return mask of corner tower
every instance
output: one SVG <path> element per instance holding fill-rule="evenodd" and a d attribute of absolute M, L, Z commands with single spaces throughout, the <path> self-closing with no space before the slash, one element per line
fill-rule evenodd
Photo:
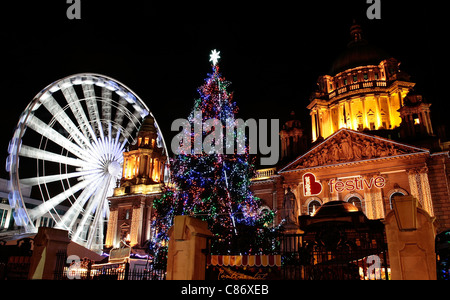
<path fill-rule="evenodd" d="M 143 247 L 144 243 L 150 238 L 151 230 L 152 205 L 154 199 L 161 196 L 162 191 L 165 181 L 167 166 L 167 157 L 161 142 L 158 136 L 154 118 L 149 114 L 144 120 L 139 130 L 135 144 L 129 146 L 129 150 L 123 153 L 123 158 L 122 178 L 115 189 L 112 197 L 108 198 L 110 202 L 110 214 L 105 245 L 106 249 L 118 246 L 121 240 L 136 249 Z"/>

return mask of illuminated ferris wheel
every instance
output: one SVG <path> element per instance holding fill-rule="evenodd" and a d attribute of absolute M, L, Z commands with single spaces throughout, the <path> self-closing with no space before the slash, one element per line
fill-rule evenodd
<path fill-rule="evenodd" d="M 112 195 L 117 180 L 121 178 L 122 172 L 123 153 L 127 144 L 134 144 L 136 135 L 144 118 L 151 113 L 143 101 L 127 87 L 113 79 L 102 75 L 85 73 L 67 77 L 52 83 L 35 96 L 21 115 L 8 149 L 9 155 L 5 166 L 10 175 L 10 187 L 9 202 L 14 211 L 14 219 L 17 225 L 25 228 L 26 232 L 36 232 L 37 223 L 43 216 L 52 218 L 56 228 L 68 230 L 72 240 L 90 249 L 101 250 L 103 242 L 104 229 L 109 213 L 109 209 L 106 198 Z M 39 199 L 36 203 L 26 201 L 21 191 L 27 187 L 32 187 L 33 199 Z M 158 145 L 167 151 L 160 129 L 156 123 L 158 135 Z"/>

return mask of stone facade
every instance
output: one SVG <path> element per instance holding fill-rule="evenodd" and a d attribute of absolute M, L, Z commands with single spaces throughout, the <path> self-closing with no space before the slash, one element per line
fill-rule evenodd
<path fill-rule="evenodd" d="M 435 226 L 438 232 L 450 229 L 450 155 L 442 147 L 448 143 L 435 134 L 430 113 L 430 104 L 420 95 L 415 94 L 413 90 L 416 83 L 410 81 L 410 76 L 399 69 L 400 63 L 378 48 L 372 46 L 363 37 L 361 27 L 354 23 L 350 29 L 351 39 L 345 51 L 336 59 L 327 75 L 320 76 L 317 81 L 317 88 L 312 94 L 307 108 L 311 116 L 310 144 L 304 149 L 294 143 L 310 135 L 302 130 L 299 121 L 289 120 L 280 133 L 282 160 L 271 169 L 259 170 L 252 182 L 252 190 L 269 207 L 277 212 L 277 224 L 286 217 L 285 197 L 289 188 L 295 196 L 298 208 L 295 213 L 299 215 L 311 215 L 324 203 L 334 200 L 341 200 L 355 204 L 369 219 L 384 219 L 392 209 L 392 197 L 398 195 L 409 195 L 417 198 L 422 209 L 436 219 Z M 295 157 L 288 160 L 286 156 Z"/>

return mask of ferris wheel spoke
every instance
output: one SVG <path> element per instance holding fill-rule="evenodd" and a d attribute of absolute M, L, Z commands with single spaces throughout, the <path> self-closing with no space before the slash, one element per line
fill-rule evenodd
<path fill-rule="evenodd" d="M 77 198 L 75 202 L 71 206 L 67 212 L 63 215 L 60 222 L 59 221 L 57 226 L 60 228 L 67 229 L 71 230 L 77 220 L 79 215 L 83 212 L 83 207 L 86 202 L 93 194 L 97 188 L 96 186 L 91 184 L 85 188 Z"/>
<path fill-rule="evenodd" d="M 100 201 L 105 201 L 105 199 L 101 199 L 102 192 L 102 188 L 103 188 L 102 184 L 105 180 L 98 180 L 95 186 L 95 191 L 88 200 L 88 203 L 77 229 L 76 230 L 74 236 L 75 239 L 79 239 L 80 236 L 87 239 L 86 234 L 89 226 L 93 226 L 90 224 L 93 223 L 95 211 Z"/>
<path fill-rule="evenodd" d="M 83 83 L 82 86 L 83 93 L 84 95 L 88 110 L 88 115 L 92 125 L 95 129 L 94 132 L 99 132 L 102 137 L 103 137 L 103 131 L 102 126 L 100 122 L 100 116 L 97 104 L 94 87 L 93 84 L 85 83 Z"/>
<path fill-rule="evenodd" d="M 60 163 L 73 166 L 82 167 L 88 165 L 85 161 L 78 159 L 68 157 L 44 150 L 25 145 L 22 145 L 19 152 L 19 156 L 37 159 L 47 161 L 53 162 Z"/>
<path fill-rule="evenodd" d="M 109 89 L 103 86 L 102 91 L 102 96 L 101 94 L 102 100 L 102 120 L 108 124 L 108 135 L 112 135 L 112 129 L 111 125 L 112 117 L 112 108 L 111 104 L 112 100 L 112 91 Z"/>
<path fill-rule="evenodd" d="M 92 174 L 95 170 L 89 170 L 85 171 L 80 171 L 64 174 L 51 175 L 43 176 L 36 176 L 36 177 L 20 179 L 20 184 L 26 185 L 29 186 L 35 186 L 41 184 L 45 184 L 72 178 L 79 177 Z"/>
<path fill-rule="evenodd" d="M 65 137 L 59 133 L 51 127 L 43 122 L 35 116 L 30 116 L 29 120 L 28 127 L 57 144 L 63 148 L 69 150 L 73 154 L 80 158 L 84 159 L 90 157 L 89 153 L 77 145 L 78 144 L 73 143 Z"/>
<path fill-rule="evenodd" d="M 93 212 L 95 211 L 94 218 L 91 227 L 92 227 L 87 238 L 87 247 L 92 249 L 92 245 L 96 236 L 100 236 L 103 241 L 103 230 L 102 232 L 103 224 L 103 218 L 105 202 L 108 195 L 108 191 L 110 190 L 113 177 L 109 175 L 103 177 L 100 191 L 95 195 L 94 203 Z"/>
<path fill-rule="evenodd" d="M 137 111 L 136 111 L 131 115 L 133 116 L 128 123 L 125 132 L 133 132 L 134 129 L 139 129 L 139 128 L 141 124 L 138 119 L 140 115 L 141 114 Z"/>
<path fill-rule="evenodd" d="M 80 182 L 50 199 L 46 201 L 29 211 L 30 218 L 35 219 L 43 215 L 51 210 L 65 200 L 71 197 L 72 195 L 85 188 L 90 184 L 94 183 L 97 179 L 95 176 L 88 180 L 84 180 Z"/>
<path fill-rule="evenodd" d="M 84 136 L 82 132 L 79 131 L 77 127 L 68 116 L 61 107 L 51 95 L 47 95 L 46 98 L 41 100 L 44 106 L 53 116 L 64 129 L 72 136 L 74 140 L 78 145 L 82 147 L 86 147 L 89 143 L 88 139 Z"/>
<path fill-rule="evenodd" d="M 114 120 L 115 123 L 119 124 L 123 124 L 123 121 L 125 114 L 126 107 L 128 102 L 122 97 L 119 100 L 119 105 L 118 105 Z"/>
<path fill-rule="evenodd" d="M 71 110 L 77 121 L 84 136 L 88 136 L 92 135 L 92 134 L 88 127 L 89 122 L 86 116 L 73 86 L 68 84 L 62 84 L 61 90 Z"/>
<path fill-rule="evenodd" d="M 102 117 L 104 120 L 111 121 L 111 103 L 112 91 L 109 89 L 105 87 L 103 87 L 102 90 Z"/>

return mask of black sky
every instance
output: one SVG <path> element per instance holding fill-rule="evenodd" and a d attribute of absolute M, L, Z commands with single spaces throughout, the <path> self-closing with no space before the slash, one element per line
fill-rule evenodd
<path fill-rule="evenodd" d="M 1 6 L 0 37 L 2 52 L 1 74 L 2 128 L 0 135 L 0 160 L 4 166 L 7 153 L 7 146 L 21 113 L 36 94 L 50 83 L 66 76 L 82 72 L 100 73 L 114 78 L 125 84 L 144 100 L 160 124 L 168 144 L 175 133 L 169 131 L 173 120 L 187 117 L 197 95 L 196 90 L 210 71 L 209 54 L 213 48 L 221 51 L 220 69 L 226 79 L 232 82 L 231 89 L 240 109 L 239 118 L 279 118 L 282 123 L 291 110 L 296 110 L 306 128 L 310 121 L 306 107 L 318 76 L 328 73 L 334 59 L 344 50 L 349 40 L 349 29 L 354 18 L 361 26 L 369 42 L 380 47 L 402 62 L 401 68 L 412 75 L 412 81 L 417 83 L 416 90 L 432 103 L 433 122 L 441 121 L 448 125 L 447 109 L 450 100 L 446 90 L 449 85 L 444 77 L 450 64 L 447 53 L 448 23 L 446 8 L 436 1 L 403 1 L 381 0 L 381 20 L 368 20 L 366 16 L 368 5 L 365 0 L 339 1 L 247 1 L 235 4 L 228 1 L 185 1 L 178 3 L 171 1 L 105 1 L 81 0 L 81 20 L 68 20 L 65 13 L 69 5 L 65 0 L 53 1 L 21 1 Z M 6 173 L 1 166 L 1 177 L 7 177 Z"/>

